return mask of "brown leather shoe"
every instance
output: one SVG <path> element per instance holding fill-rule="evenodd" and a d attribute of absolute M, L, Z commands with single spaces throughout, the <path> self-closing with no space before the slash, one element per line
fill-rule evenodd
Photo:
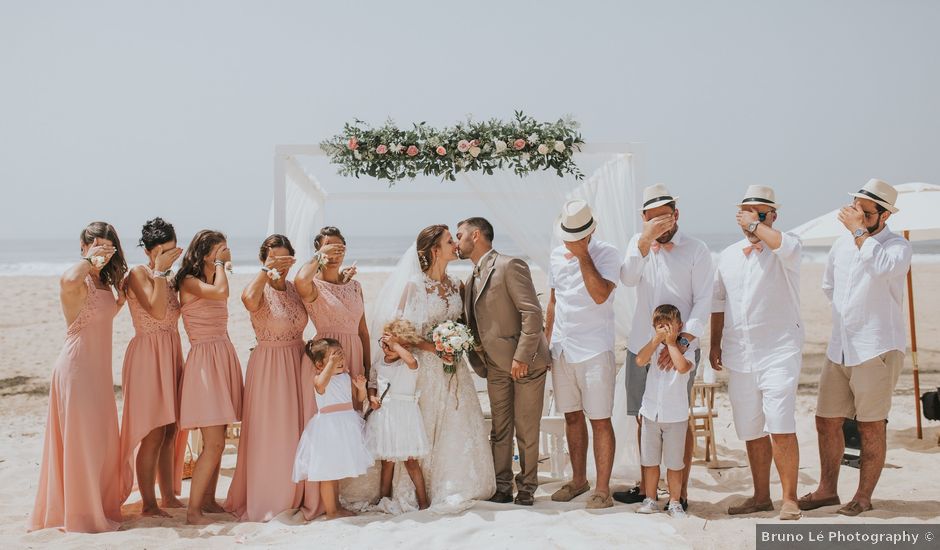
<path fill-rule="evenodd" d="M 497 503 L 509 503 L 513 501 L 513 496 L 511 490 L 507 491 L 498 491 L 487 501 Z"/>
<path fill-rule="evenodd" d="M 572 482 L 567 483 L 551 495 L 551 500 L 558 502 L 568 502 L 580 495 L 588 491 L 590 488 L 589 482 L 586 481 L 583 486 L 579 487 L 574 486 Z"/>
<path fill-rule="evenodd" d="M 808 511 L 817 509 L 826 506 L 837 505 L 841 503 L 838 495 L 820 499 L 812 499 L 813 493 L 808 493 L 799 499 L 798 504 L 799 509 L 803 511 Z"/>
<path fill-rule="evenodd" d="M 740 515 L 772 511 L 774 510 L 773 503 L 769 501 L 762 503 L 755 503 L 752 498 L 748 498 L 739 504 L 730 506 L 727 511 L 729 515 Z"/>
<path fill-rule="evenodd" d="M 788 520 L 797 520 L 801 519 L 802 515 L 797 504 L 792 502 L 784 502 L 781 507 L 779 518 L 781 520 L 787 521 Z"/>
<path fill-rule="evenodd" d="M 854 500 L 841 507 L 837 512 L 837 514 L 848 516 L 856 516 L 864 512 L 872 510 L 873 508 L 871 504 L 865 506 Z"/>
<path fill-rule="evenodd" d="M 514 502 L 516 505 L 529 506 L 534 506 L 534 497 L 532 493 L 525 491 L 519 491 L 516 496 Z"/>

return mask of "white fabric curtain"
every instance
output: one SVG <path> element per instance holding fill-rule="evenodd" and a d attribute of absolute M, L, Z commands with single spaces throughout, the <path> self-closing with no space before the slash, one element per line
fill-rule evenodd
<path fill-rule="evenodd" d="M 286 162 L 285 167 L 286 189 L 286 229 L 284 234 L 288 237 L 295 250 L 295 255 L 299 266 L 309 260 L 313 254 L 313 237 L 324 224 L 324 209 L 326 196 L 319 184 L 312 177 L 307 174 L 294 162 Z M 269 213 L 268 234 L 274 233 L 273 202 Z"/>

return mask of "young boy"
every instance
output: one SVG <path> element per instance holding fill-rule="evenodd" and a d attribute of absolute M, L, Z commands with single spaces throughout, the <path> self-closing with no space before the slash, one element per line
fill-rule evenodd
<path fill-rule="evenodd" d="M 672 518 L 687 518 L 680 502 L 684 464 L 684 451 L 689 412 L 688 381 L 689 374 L 694 365 L 694 350 L 683 355 L 677 343 L 683 324 L 679 310 L 673 305 L 665 304 L 657 307 L 654 312 L 652 322 L 655 331 L 653 337 L 636 356 L 636 367 L 646 367 L 653 357 L 658 357 L 661 346 L 668 348 L 674 369 L 666 370 L 656 367 L 649 369 L 642 404 L 639 412 L 642 417 L 641 440 L 641 460 L 644 492 L 646 498 L 636 512 L 646 514 L 658 512 L 659 508 L 656 497 L 660 471 L 659 464 L 664 463 L 667 469 L 667 483 L 670 494 L 668 512 Z"/>

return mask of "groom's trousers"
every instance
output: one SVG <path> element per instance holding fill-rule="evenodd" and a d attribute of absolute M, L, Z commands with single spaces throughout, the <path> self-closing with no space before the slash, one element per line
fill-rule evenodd
<path fill-rule="evenodd" d="M 540 422 L 543 409 L 544 393 L 547 371 L 545 367 L 535 370 L 530 370 L 527 376 L 516 381 L 512 380 L 508 369 L 503 369 L 488 365 L 487 372 L 487 382 L 491 411 L 492 428 L 490 437 L 498 492 L 508 492 L 512 491 L 513 471 L 513 435 L 515 435 L 519 453 L 520 471 L 516 478 L 516 490 L 534 494 L 538 485 Z"/>

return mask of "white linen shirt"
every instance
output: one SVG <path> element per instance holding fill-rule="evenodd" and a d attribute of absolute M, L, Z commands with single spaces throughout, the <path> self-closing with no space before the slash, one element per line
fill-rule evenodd
<path fill-rule="evenodd" d="M 801 353 L 804 337 L 804 331 L 800 316 L 799 289 L 802 244 L 798 236 L 783 232 L 781 245 L 775 251 L 762 242 L 763 250 L 745 255 L 744 250 L 751 242 L 744 238 L 720 252 L 715 279 L 713 312 L 724 312 L 722 340 L 722 364 L 735 372 L 756 372 L 778 365 L 788 365 L 787 361 Z"/>
<path fill-rule="evenodd" d="M 849 366 L 856 366 L 889 351 L 896 350 L 904 352 L 906 348 L 905 323 L 903 316 L 903 301 L 905 278 L 911 264 L 912 246 L 907 240 L 885 227 L 881 232 L 866 239 L 859 250 L 852 235 L 847 233 L 835 242 L 829 252 L 821 289 L 831 301 L 833 328 L 827 352 L 828 358 L 834 363 Z"/>
<path fill-rule="evenodd" d="M 664 304 L 672 304 L 679 310 L 684 324 L 682 331 L 696 336 L 688 349 L 693 351 L 699 348 L 699 340 L 703 335 L 707 326 L 712 303 L 713 282 L 713 271 L 711 253 L 703 241 L 684 235 L 679 231 L 672 237 L 673 248 L 669 250 L 650 251 L 644 258 L 638 248 L 639 234 L 634 235 L 627 246 L 627 250 L 620 272 L 620 282 L 629 287 L 636 287 L 637 297 L 628 343 L 628 350 L 636 354 L 653 338 L 653 328 L 651 322 L 655 308 Z"/>
<path fill-rule="evenodd" d="M 676 369 L 664 370 L 653 364 L 649 366 L 642 402 L 639 414 L 653 421 L 666 423 L 687 421 L 690 411 L 689 400 L 688 379 L 695 367 L 695 350 L 688 349 L 683 355 L 692 366 L 692 370 L 680 374 Z M 661 344 L 652 356 L 654 364 L 665 345 Z M 625 368 L 640 368 L 633 364 Z"/>
<path fill-rule="evenodd" d="M 573 363 L 585 361 L 606 352 L 613 352 L 615 346 L 614 297 L 615 292 L 611 292 L 606 301 L 597 305 L 586 288 L 577 257 L 566 258 L 567 248 L 562 245 L 554 249 L 550 257 L 549 286 L 555 293 L 554 323 L 551 335 L 551 350 L 553 358 L 559 358 L 563 351 L 567 360 Z M 620 252 L 611 244 L 592 238 L 588 245 L 588 252 L 598 272 L 602 278 L 616 285 L 620 268 Z"/>

